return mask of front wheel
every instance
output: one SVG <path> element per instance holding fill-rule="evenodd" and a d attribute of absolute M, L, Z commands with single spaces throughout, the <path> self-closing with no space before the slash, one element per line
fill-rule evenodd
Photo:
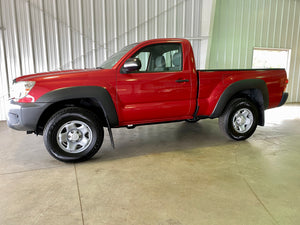
<path fill-rule="evenodd" d="M 236 140 L 244 140 L 248 138 L 255 132 L 258 122 L 258 113 L 257 106 L 247 99 L 245 98 L 238 98 L 233 100 L 232 100 L 226 108 L 224 112 L 219 119 L 219 125 L 221 130 L 230 138 Z"/>
<path fill-rule="evenodd" d="M 101 146 L 103 141 L 104 135 L 103 128 L 97 116 L 93 112 L 86 110 L 82 108 L 74 107 L 69 107 L 59 111 L 50 118 L 45 127 L 43 132 L 44 140 L 45 145 L 49 153 L 55 158 L 61 161 L 68 162 L 73 162 L 84 161 L 90 158 L 97 153 Z"/>

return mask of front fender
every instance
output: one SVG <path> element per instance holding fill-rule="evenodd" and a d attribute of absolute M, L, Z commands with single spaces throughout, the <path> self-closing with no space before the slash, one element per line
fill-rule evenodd
<path fill-rule="evenodd" d="M 38 99 L 37 99 L 36 103 L 53 103 L 66 100 L 79 99 L 84 98 L 88 98 L 95 99 L 99 105 L 102 109 L 109 122 L 111 126 L 117 126 L 119 122 L 117 114 L 114 103 L 109 93 L 105 88 L 96 86 L 78 86 L 76 87 L 69 87 L 57 89 L 47 93 L 42 96 Z"/>

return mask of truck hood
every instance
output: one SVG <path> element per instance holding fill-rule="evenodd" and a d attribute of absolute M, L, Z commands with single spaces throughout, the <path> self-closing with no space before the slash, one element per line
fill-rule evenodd
<path fill-rule="evenodd" d="M 112 69 L 82 69 L 78 70 L 74 70 L 58 71 L 42 73 L 35 74 L 23 76 L 16 79 L 16 82 L 25 81 L 34 81 L 35 83 L 28 95 L 29 96 L 24 98 L 19 101 L 27 102 L 31 102 L 32 99 L 37 100 L 43 95 L 52 91 L 64 88 L 75 87 L 92 86 L 96 86 L 104 88 L 113 92 L 116 85 L 116 71 Z"/>
<path fill-rule="evenodd" d="M 27 75 L 16 78 L 16 81 L 34 81 L 42 79 L 49 79 L 58 77 L 62 78 L 63 77 L 68 76 L 71 78 L 72 76 L 84 73 L 88 73 L 97 70 L 95 69 L 78 69 L 76 70 L 70 70 L 58 71 L 54 71 L 39 73 Z"/>

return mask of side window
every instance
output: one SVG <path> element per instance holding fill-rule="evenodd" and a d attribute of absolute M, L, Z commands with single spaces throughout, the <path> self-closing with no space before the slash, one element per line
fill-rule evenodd
<path fill-rule="evenodd" d="M 165 57 L 166 63 L 166 68 L 171 71 L 181 71 L 182 69 L 182 62 L 181 58 L 182 54 L 180 50 L 178 49 L 170 51 L 169 51 L 163 54 L 164 59 Z"/>
<path fill-rule="evenodd" d="M 141 63 L 141 70 L 140 68 L 139 72 L 145 72 L 147 71 L 148 61 L 149 63 L 150 52 L 144 51 L 142 51 L 138 53 L 134 58 L 136 58 L 140 59 Z"/>
<path fill-rule="evenodd" d="M 140 70 L 135 72 L 161 72 L 178 71 L 182 71 L 182 51 L 181 44 L 168 43 L 166 44 L 157 44 L 148 46 L 142 49 L 132 56 L 134 58 L 139 58 L 141 62 L 142 65 Z"/>

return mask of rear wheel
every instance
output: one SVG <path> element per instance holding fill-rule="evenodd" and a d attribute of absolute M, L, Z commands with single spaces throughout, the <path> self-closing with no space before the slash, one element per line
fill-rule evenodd
<path fill-rule="evenodd" d="M 255 131 L 257 126 L 258 120 L 258 111 L 256 105 L 249 100 L 245 98 L 239 98 L 232 100 L 226 108 L 224 112 L 219 119 L 219 125 L 221 130 L 230 138 L 236 140 L 244 140 L 250 137 Z"/>
<path fill-rule="evenodd" d="M 97 116 L 92 112 L 82 108 L 74 107 L 69 107 L 59 111 L 51 117 L 45 127 L 43 132 L 45 145 L 49 153 L 55 158 L 61 161 L 68 162 L 75 162 L 87 160 L 97 153 L 101 146 L 103 141 L 104 135 L 103 128 Z"/>

